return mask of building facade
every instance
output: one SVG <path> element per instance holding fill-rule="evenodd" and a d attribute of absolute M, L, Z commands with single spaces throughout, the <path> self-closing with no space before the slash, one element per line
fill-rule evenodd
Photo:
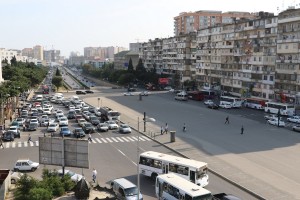
<path fill-rule="evenodd" d="M 296 102 L 300 84 L 299 48 L 300 50 L 300 9 L 289 9 L 275 16 L 271 13 L 259 12 L 255 19 L 244 19 L 236 20 L 232 23 L 220 24 L 203 28 L 197 31 L 168 38 L 151 40 L 140 44 L 139 52 L 145 67 L 150 68 L 156 67 L 158 73 L 175 74 L 180 74 L 182 82 L 186 80 L 196 80 L 199 89 L 212 89 L 242 97 L 254 97 L 285 102 Z"/>
<path fill-rule="evenodd" d="M 44 51 L 42 46 L 38 45 L 37 45 L 33 47 L 33 58 L 34 58 L 38 60 L 43 60 L 44 58 Z"/>

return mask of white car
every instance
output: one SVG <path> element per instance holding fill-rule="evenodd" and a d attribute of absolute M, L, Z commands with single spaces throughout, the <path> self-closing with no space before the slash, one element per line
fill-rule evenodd
<path fill-rule="evenodd" d="M 55 115 L 56 117 L 56 119 L 59 115 L 63 115 L 64 114 L 62 110 L 58 110 Z"/>
<path fill-rule="evenodd" d="M 275 126 L 278 126 L 278 119 L 271 119 L 267 121 L 267 123 Z M 285 127 L 285 122 L 281 120 L 279 120 L 279 127 Z"/>
<path fill-rule="evenodd" d="M 70 176 L 71 180 L 76 183 L 82 179 L 83 177 L 83 176 L 74 172 L 69 170 L 65 170 L 65 175 L 66 175 Z M 62 174 L 62 169 L 60 169 L 57 171 L 59 176 L 62 176 L 63 172 Z"/>
<path fill-rule="evenodd" d="M 107 121 L 105 122 L 110 130 L 113 129 L 118 129 L 119 128 L 118 124 L 114 121 Z"/>
<path fill-rule="evenodd" d="M 209 105 L 215 103 L 211 100 L 205 100 L 204 103 L 205 105 Z"/>
<path fill-rule="evenodd" d="M 47 129 L 48 132 L 55 132 L 59 129 L 59 125 L 56 123 L 50 123 Z"/>
<path fill-rule="evenodd" d="M 82 118 L 83 119 L 79 119 L 78 122 L 78 124 L 81 128 L 83 125 L 83 124 L 87 122 L 86 120 Z"/>
<path fill-rule="evenodd" d="M 109 128 L 107 124 L 105 123 L 100 123 L 97 125 L 97 129 L 102 132 L 107 132 Z"/>
<path fill-rule="evenodd" d="M 36 124 L 38 127 L 39 123 L 37 119 L 32 119 L 28 122 L 31 124 Z"/>
<path fill-rule="evenodd" d="M 131 128 L 126 124 L 121 124 L 119 128 L 119 132 L 122 133 L 131 133 Z"/>
<path fill-rule="evenodd" d="M 44 120 L 49 118 L 48 115 L 42 115 L 40 119 L 41 122 L 45 121 Z"/>
<path fill-rule="evenodd" d="M 221 108 L 227 109 L 231 109 L 232 108 L 231 104 L 223 103 L 222 103 L 218 106 Z"/>
<path fill-rule="evenodd" d="M 74 105 L 70 105 L 69 108 L 69 110 L 74 110 L 75 108 L 75 106 Z"/>
<path fill-rule="evenodd" d="M 133 96 L 133 93 L 129 92 L 125 92 L 124 95 L 125 96 Z"/>
<path fill-rule="evenodd" d="M 68 126 L 68 119 L 65 117 L 63 117 L 59 119 L 59 126 Z"/>
<path fill-rule="evenodd" d="M 44 108 L 43 110 L 43 114 L 51 115 L 51 110 L 48 108 Z"/>
<path fill-rule="evenodd" d="M 83 111 L 84 111 L 89 109 L 89 106 L 85 105 L 83 105 L 81 109 Z"/>
<path fill-rule="evenodd" d="M 58 122 L 60 119 L 60 118 L 66 117 L 63 115 L 65 114 L 60 113 L 62 114 L 58 114 L 56 118 Z"/>
<path fill-rule="evenodd" d="M 16 184 L 24 174 L 19 172 L 12 172 L 11 175 L 11 184 Z"/>
<path fill-rule="evenodd" d="M 293 117 L 288 117 L 287 120 L 289 122 L 300 123 L 300 117 L 298 116 L 291 116 Z"/>
<path fill-rule="evenodd" d="M 25 123 L 25 119 L 23 118 L 17 118 L 17 123 L 18 121 L 19 126 L 21 126 Z"/>
<path fill-rule="evenodd" d="M 43 109 L 41 105 L 36 105 L 35 108 L 37 111 L 43 111 Z"/>
<path fill-rule="evenodd" d="M 25 160 L 17 160 L 17 162 L 16 162 L 14 167 L 14 171 L 34 171 L 39 167 L 39 163 L 35 162 L 32 161 L 28 159 L 23 159 Z"/>
<path fill-rule="evenodd" d="M 95 108 L 94 111 L 95 115 L 99 117 L 101 116 L 100 108 Z"/>

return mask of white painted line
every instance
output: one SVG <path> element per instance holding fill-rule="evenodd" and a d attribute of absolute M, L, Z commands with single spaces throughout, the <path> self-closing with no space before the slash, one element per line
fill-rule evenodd
<path fill-rule="evenodd" d="M 131 137 L 136 141 L 138 141 L 138 138 L 133 136 Z"/>
<path fill-rule="evenodd" d="M 9 148 L 10 144 L 11 143 L 6 143 L 6 148 Z"/>
<path fill-rule="evenodd" d="M 146 140 L 141 137 L 139 137 L 140 141 L 144 141 Z"/>
<path fill-rule="evenodd" d="M 121 138 L 117 137 L 115 138 L 121 142 L 124 142 Z"/>
<path fill-rule="evenodd" d="M 122 151 L 118 149 L 118 150 L 122 155 L 126 157 L 126 156 Z"/>
<path fill-rule="evenodd" d="M 127 142 L 129 142 L 129 140 L 128 140 L 124 137 L 121 138 Z"/>
<path fill-rule="evenodd" d="M 95 138 L 95 141 L 96 139 L 98 143 L 102 143 L 102 142 L 99 138 Z"/>
<path fill-rule="evenodd" d="M 105 139 L 111 143 L 114 142 L 108 138 Z"/>
<path fill-rule="evenodd" d="M 24 142 L 24 147 L 27 147 L 28 145 L 28 143 L 26 142 Z"/>
<path fill-rule="evenodd" d="M 34 146 L 34 143 L 30 141 L 30 146 Z"/>
<path fill-rule="evenodd" d="M 103 138 L 100 139 L 105 143 L 109 143 Z"/>
<path fill-rule="evenodd" d="M 12 144 L 12 148 L 15 148 L 16 143 L 14 141 Z"/>
<path fill-rule="evenodd" d="M 20 142 L 18 142 L 18 147 L 22 147 L 22 143 Z"/>
<path fill-rule="evenodd" d="M 39 146 L 39 141 L 35 141 L 36 146 Z"/>
<path fill-rule="evenodd" d="M 127 139 L 129 139 L 131 141 L 136 141 L 131 138 L 132 137 L 127 137 Z"/>
<path fill-rule="evenodd" d="M 151 141 L 151 139 L 145 136 L 142 136 L 142 138 L 148 141 Z"/>
<path fill-rule="evenodd" d="M 89 139 L 88 141 L 89 145 L 91 142 Z"/>
<path fill-rule="evenodd" d="M 92 143 L 96 143 L 97 142 L 93 139 L 92 138 Z"/>
<path fill-rule="evenodd" d="M 120 142 L 117 140 L 113 137 L 110 138 L 116 142 Z"/>

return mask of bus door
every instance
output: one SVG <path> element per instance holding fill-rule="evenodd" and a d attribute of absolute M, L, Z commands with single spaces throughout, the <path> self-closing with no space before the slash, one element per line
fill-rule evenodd
<path fill-rule="evenodd" d="M 195 171 L 190 170 L 190 181 L 194 183 L 196 182 L 195 175 Z"/>
<path fill-rule="evenodd" d="M 166 174 L 168 173 L 168 164 L 163 164 L 163 173 Z"/>

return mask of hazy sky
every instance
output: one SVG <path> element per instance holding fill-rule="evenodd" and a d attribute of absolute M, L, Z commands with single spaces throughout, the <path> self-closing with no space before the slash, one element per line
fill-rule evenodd
<path fill-rule="evenodd" d="M 129 43 L 138 41 L 142 42 L 157 38 L 163 38 L 174 35 L 173 30 L 173 17 L 178 16 L 180 12 L 185 12 L 203 10 L 217 10 L 225 12 L 230 11 L 244 11 L 253 12 L 264 11 L 277 13 L 277 7 L 281 9 L 293 4 L 297 4 L 300 0 L 192 0 L 0 0 L 0 48 L 15 49 L 21 49 L 38 45 L 42 45 L 47 50 L 54 48 L 61 50 L 61 54 L 68 57 L 71 51 L 78 51 L 83 54 L 83 48 L 89 46 L 120 46 L 129 47 Z"/>

